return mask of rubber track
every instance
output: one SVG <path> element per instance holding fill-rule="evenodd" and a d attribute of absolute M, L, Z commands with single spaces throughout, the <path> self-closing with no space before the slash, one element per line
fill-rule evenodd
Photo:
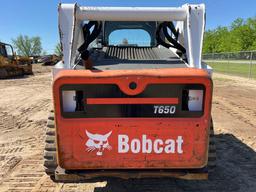
<path fill-rule="evenodd" d="M 56 150 L 55 133 L 54 118 L 54 114 L 55 113 L 51 112 L 48 118 L 46 130 L 45 148 L 44 151 L 44 166 L 46 174 L 53 178 L 55 173 L 55 170 L 57 166 L 56 157 Z"/>
<path fill-rule="evenodd" d="M 208 158 L 208 166 L 207 164 L 208 170 L 210 173 L 213 172 L 216 166 L 216 148 L 215 141 L 214 130 L 213 121 L 211 120 L 209 140 Z"/>

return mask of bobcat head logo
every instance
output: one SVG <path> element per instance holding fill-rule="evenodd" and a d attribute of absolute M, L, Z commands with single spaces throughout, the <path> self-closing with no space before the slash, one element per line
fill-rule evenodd
<path fill-rule="evenodd" d="M 93 134 L 89 132 L 86 129 L 86 135 L 87 135 L 89 139 L 87 141 L 85 145 L 87 146 L 86 150 L 87 152 L 91 152 L 95 150 L 97 150 L 96 155 L 100 156 L 103 155 L 103 151 L 106 149 L 110 150 L 113 148 L 109 145 L 108 138 L 111 135 L 112 131 L 104 135 L 97 134 Z"/>

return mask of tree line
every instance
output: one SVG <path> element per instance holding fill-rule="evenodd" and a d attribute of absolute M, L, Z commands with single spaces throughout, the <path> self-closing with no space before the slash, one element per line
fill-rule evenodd
<path fill-rule="evenodd" d="M 203 52 L 204 53 L 213 53 L 226 52 L 243 51 L 256 50 L 256 17 L 245 19 L 239 18 L 232 22 L 230 27 L 225 27 L 220 26 L 215 29 L 209 30 L 206 31 L 204 35 Z"/>
<path fill-rule="evenodd" d="M 47 55 L 47 52 L 43 50 L 40 36 L 30 37 L 26 35 L 20 35 L 16 38 L 11 40 L 16 50 L 18 55 L 23 56 L 27 56 L 27 57 L 31 56 L 46 55 Z M 62 54 L 60 43 L 58 43 L 55 47 L 54 54 L 61 56 Z"/>
<path fill-rule="evenodd" d="M 233 21 L 229 27 L 224 26 L 220 26 L 215 29 L 207 30 L 204 35 L 203 49 L 203 53 L 211 53 L 228 52 L 243 51 L 256 50 L 256 16 L 251 18 L 245 19 L 239 18 Z M 12 40 L 13 44 L 16 49 L 18 54 L 24 56 L 43 55 L 47 54 L 42 48 L 41 42 L 41 38 L 37 36 L 35 37 L 31 37 L 20 35 L 17 38 Z M 59 42 L 55 47 L 54 53 L 57 55 L 61 55 L 62 54 Z"/>

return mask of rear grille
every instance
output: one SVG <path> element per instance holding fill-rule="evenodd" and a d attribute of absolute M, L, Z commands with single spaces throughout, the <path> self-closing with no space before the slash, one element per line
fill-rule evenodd
<path fill-rule="evenodd" d="M 112 47 L 108 47 L 105 53 L 105 58 L 114 58 L 118 59 L 137 60 L 155 60 L 159 59 L 159 57 L 157 53 L 155 52 L 154 48 L 148 47 L 122 47 L 110 46 Z"/>

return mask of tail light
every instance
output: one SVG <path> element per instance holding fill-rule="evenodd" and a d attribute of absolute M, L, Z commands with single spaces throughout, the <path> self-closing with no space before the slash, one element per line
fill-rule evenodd
<path fill-rule="evenodd" d="M 196 112 L 203 111 L 203 102 L 204 92 L 203 90 L 195 89 L 184 89 L 182 93 L 182 110 L 187 111 Z"/>
<path fill-rule="evenodd" d="M 189 90 L 188 97 L 188 107 L 189 111 L 202 111 L 203 109 L 203 90 Z"/>
<path fill-rule="evenodd" d="M 66 112 L 74 112 L 76 108 L 76 91 L 66 90 L 68 91 L 62 91 L 62 103 L 63 111 Z"/>

